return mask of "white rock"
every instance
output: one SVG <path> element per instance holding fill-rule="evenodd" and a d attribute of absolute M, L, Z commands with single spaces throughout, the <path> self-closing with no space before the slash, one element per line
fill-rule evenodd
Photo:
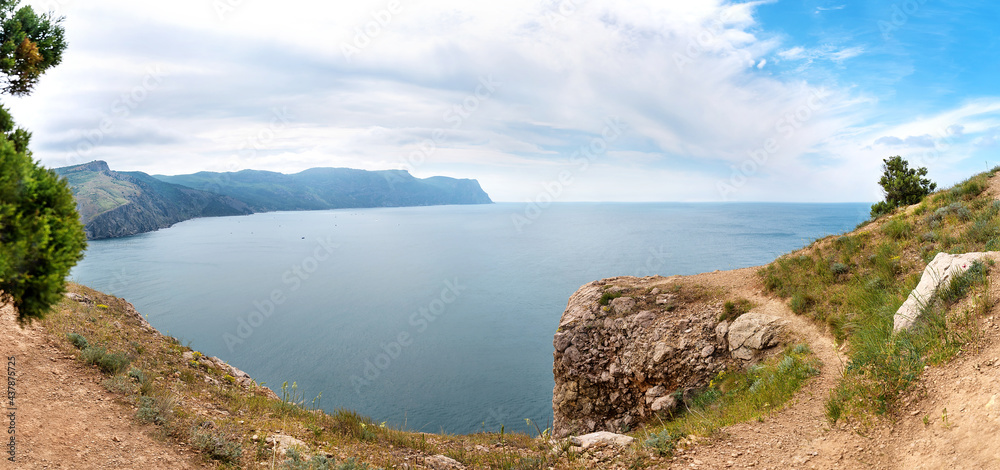
<path fill-rule="evenodd" d="M 939 287 L 950 281 L 953 277 L 964 273 L 975 261 L 995 256 L 997 252 L 978 252 L 953 255 L 941 252 L 937 254 L 933 260 L 927 265 L 917 286 L 898 310 L 894 316 L 894 333 L 910 328 L 916 321 L 925 305 L 932 300 Z"/>
<path fill-rule="evenodd" d="M 572 438 L 571 441 L 574 445 L 587 449 L 593 446 L 600 444 L 611 446 L 626 447 L 630 445 L 634 442 L 634 438 L 624 435 L 604 431 L 600 431 Z"/>

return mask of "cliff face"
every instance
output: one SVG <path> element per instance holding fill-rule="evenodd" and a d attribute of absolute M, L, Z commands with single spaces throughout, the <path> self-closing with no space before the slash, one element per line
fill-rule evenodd
<path fill-rule="evenodd" d="M 723 320 L 723 300 L 728 294 L 716 287 L 708 288 L 676 276 L 671 278 L 655 277 L 640 278 L 621 277 L 592 282 L 580 288 L 570 299 L 554 338 L 553 430 L 556 437 L 599 431 L 621 432 L 653 419 L 658 413 L 668 416 L 691 397 L 691 392 L 706 385 L 723 369 L 759 360 L 782 341 L 784 325 L 779 319 L 766 315 L 751 313 Z"/>
<path fill-rule="evenodd" d="M 104 161 L 96 161 L 87 164 L 56 169 L 70 183 L 77 201 L 77 206 L 89 240 L 133 235 L 168 227 L 176 223 L 196 217 L 244 215 L 252 212 L 247 205 L 235 199 L 160 181 L 140 172 L 113 172 Z"/>

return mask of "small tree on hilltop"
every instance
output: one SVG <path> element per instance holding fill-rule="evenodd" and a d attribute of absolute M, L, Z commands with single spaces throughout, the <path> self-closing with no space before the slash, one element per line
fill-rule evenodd
<path fill-rule="evenodd" d="M 916 168 L 909 168 L 908 162 L 898 155 L 883 160 L 883 173 L 879 183 L 883 189 L 885 200 L 874 204 L 871 209 L 871 217 L 875 218 L 889 213 L 895 208 L 918 203 L 936 188 L 936 184 L 925 178 L 928 171 L 926 167 Z"/>
<path fill-rule="evenodd" d="M 54 172 L 44 168 L 34 161 L 28 145 L 32 134 L 16 126 L 7 109 L 0 105 L 0 299 L 12 303 L 17 310 L 19 321 L 41 317 L 61 298 L 70 269 L 82 258 L 86 240 L 73 195 L 67 183 Z M 0 0 L 0 83 L 4 92 L 14 95 L 26 95 L 30 92 L 40 76 L 50 67 L 59 63 L 66 45 L 60 19 L 50 15 L 36 15 L 30 7 L 17 8 L 18 0 Z"/>

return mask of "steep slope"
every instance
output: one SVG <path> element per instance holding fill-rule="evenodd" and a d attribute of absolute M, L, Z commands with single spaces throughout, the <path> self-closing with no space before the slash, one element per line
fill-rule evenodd
<path fill-rule="evenodd" d="M 133 235 L 168 227 L 179 222 L 198 217 L 244 215 L 252 212 L 246 204 L 232 198 L 161 181 L 140 172 L 113 172 L 104 161 L 96 161 L 81 165 L 59 168 L 54 171 L 67 179 L 73 190 L 79 212 L 89 239 L 109 238 Z"/>
<path fill-rule="evenodd" d="M 370 171 L 342 168 L 314 168 L 295 174 L 290 174 L 253 170 L 223 173 L 203 172 L 187 175 L 168 176 L 156 175 L 162 181 L 225 195 L 245 202 L 255 211 L 336 209 L 341 208 L 394 207 L 458 204 L 488 204 L 493 203 L 476 180 L 439 177 L 419 179 L 402 170 Z"/>
<path fill-rule="evenodd" d="M 13 448 L 7 444 L 2 468 L 138 468 L 183 469 L 202 467 L 201 459 L 190 451 L 182 449 L 154 437 L 155 431 L 152 426 L 144 426 L 131 419 L 132 408 L 115 400 L 115 395 L 101 386 L 101 374 L 77 361 L 59 348 L 60 338 L 54 337 L 40 321 L 25 327 L 17 323 L 15 309 L 10 305 L 0 305 L 0 336 L 3 340 L 0 354 L 8 361 L 8 376 L 16 379 L 8 382 L 8 393 L 13 395 L 13 410 L 5 408 L 5 418 L 15 413 L 4 439 L 6 444 L 13 440 Z"/>

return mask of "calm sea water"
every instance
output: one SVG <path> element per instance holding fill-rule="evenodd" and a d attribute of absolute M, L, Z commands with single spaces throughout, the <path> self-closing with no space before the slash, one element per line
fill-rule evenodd
<path fill-rule="evenodd" d="M 459 433 L 525 428 L 526 417 L 543 426 L 551 420 L 552 337 L 570 294 L 588 281 L 620 275 L 687 274 L 764 264 L 819 237 L 852 229 L 869 215 L 867 204 L 565 204 L 555 204 L 524 219 L 524 205 L 512 204 L 271 213 L 187 221 L 172 228 L 128 238 L 91 242 L 85 258 L 72 272 L 73 281 L 131 300 L 155 327 L 206 354 L 221 357 L 279 392 L 282 382 L 294 383 L 307 402 L 322 394 L 319 406 L 328 410 L 345 408 L 417 431 Z"/>

